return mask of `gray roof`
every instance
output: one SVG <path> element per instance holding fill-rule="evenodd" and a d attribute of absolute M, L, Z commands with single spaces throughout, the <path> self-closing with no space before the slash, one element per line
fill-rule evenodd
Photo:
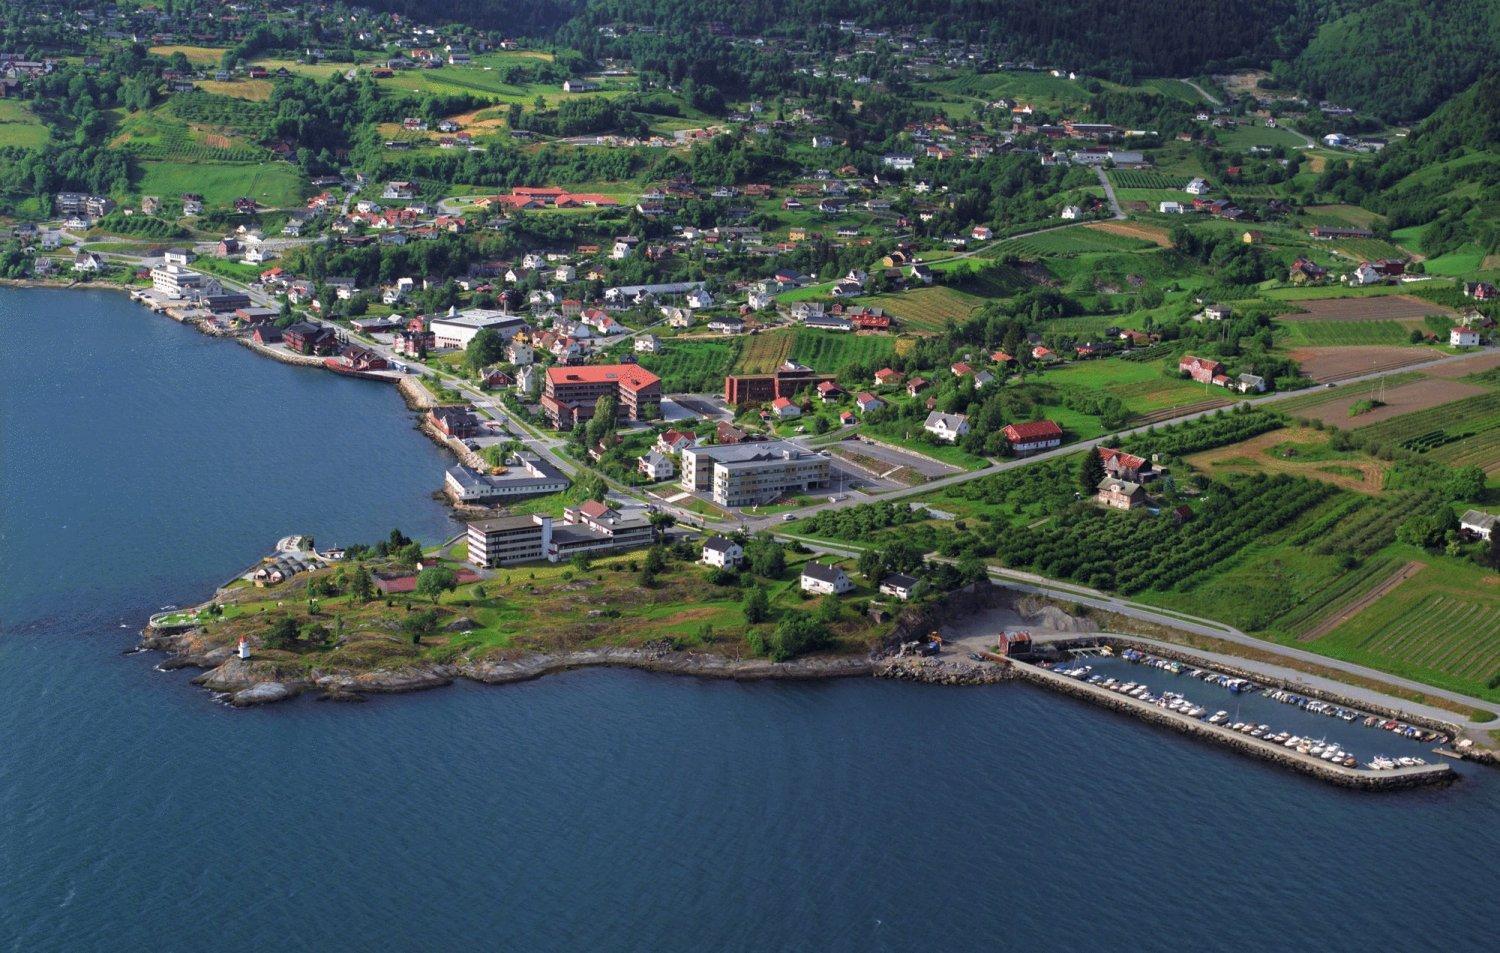
<path fill-rule="evenodd" d="M 880 580 L 880 585 L 910 590 L 916 586 L 920 581 L 918 578 L 910 575 L 899 573 L 893 573 Z"/>
<path fill-rule="evenodd" d="M 843 570 L 838 567 L 815 562 L 809 562 L 802 567 L 801 576 L 832 584 L 836 583 L 840 577 L 845 576 Z"/>
<path fill-rule="evenodd" d="M 733 541 L 721 536 L 715 536 L 707 539 L 703 545 L 704 550 L 725 553 L 729 551 L 730 547 L 736 545 Z"/>
<path fill-rule="evenodd" d="M 1463 515 L 1460 523 L 1488 529 L 1492 529 L 1500 519 L 1495 515 L 1476 510 L 1468 510 Z"/>
<path fill-rule="evenodd" d="M 498 531 L 513 530 L 538 525 L 531 515 L 511 515 L 471 521 L 468 525 L 483 531 Z"/>

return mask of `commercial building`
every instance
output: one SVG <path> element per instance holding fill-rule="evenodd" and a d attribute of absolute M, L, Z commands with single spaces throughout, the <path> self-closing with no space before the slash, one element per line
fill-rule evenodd
<path fill-rule="evenodd" d="M 429 329 L 433 335 L 435 348 L 465 348 L 481 330 L 492 329 L 507 339 L 527 325 L 523 317 L 496 310 L 480 309 L 471 309 L 461 312 L 451 309 L 446 315 L 434 316 L 429 319 Z"/>
<path fill-rule="evenodd" d="M 725 401 L 731 405 L 738 406 L 774 401 L 779 398 L 791 398 L 805 389 L 814 388 L 821 382 L 835 380 L 833 375 L 818 373 L 811 368 L 789 360 L 772 374 L 738 375 L 726 375 L 724 393 Z"/>
<path fill-rule="evenodd" d="M 555 366 L 547 368 L 541 404 L 549 422 L 558 429 L 570 429 L 575 423 L 592 419 L 598 398 L 605 396 L 615 397 L 617 403 L 617 414 L 621 420 L 649 420 L 659 416 L 662 391 L 660 379 L 648 370 L 633 364 L 615 364 L 611 365 Z"/>
<path fill-rule="evenodd" d="M 551 517 L 538 514 L 500 517 L 470 522 L 467 530 L 468 558 L 471 563 L 486 568 L 525 562 L 539 561 L 545 558 L 546 548 L 550 541 Z"/>
<path fill-rule="evenodd" d="M 561 562 L 581 553 L 598 553 L 649 546 L 654 540 L 654 530 L 643 508 L 619 511 L 594 500 L 580 506 L 566 509 L 561 523 L 546 515 L 509 516 L 473 521 L 467 527 L 469 562 L 487 568 L 518 563 L 540 561 Z"/>
<path fill-rule="evenodd" d="M 152 268 L 150 273 L 152 280 L 153 290 L 160 296 L 172 299 L 182 299 L 190 296 L 203 286 L 203 275 L 174 264 L 169 264 L 160 267 Z"/>
<path fill-rule="evenodd" d="M 455 502 L 480 503 L 566 491 L 570 484 L 568 478 L 542 458 L 523 455 L 512 459 L 507 466 L 494 472 L 486 473 L 461 465 L 449 468 L 445 475 L 445 491 Z"/>
<path fill-rule="evenodd" d="M 786 495 L 828 486 L 830 471 L 830 460 L 785 441 L 763 442 L 688 448 L 680 453 L 681 487 L 692 492 L 708 492 L 716 504 L 723 506 L 742 506 L 766 504 Z"/>

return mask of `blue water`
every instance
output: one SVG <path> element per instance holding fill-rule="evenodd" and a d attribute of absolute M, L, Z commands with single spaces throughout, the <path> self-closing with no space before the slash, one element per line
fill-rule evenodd
<path fill-rule="evenodd" d="M 330 543 L 374 537 L 396 526 L 431 540 L 449 530 L 444 512 L 428 498 L 444 463 L 388 388 L 272 363 L 100 293 L 0 290 L 0 621 L 0 950 L 760 950 L 1485 949 L 1495 915 L 1500 776 L 1473 772 L 1451 788 L 1380 797 L 1349 793 L 1025 686 L 951 690 L 862 680 L 809 685 L 729 684 L 619 672 L 580 672 L 501 689 L 468 685 L 349 707 L 304 701 L 253 711 L 227 710 L 147 655 L 121 656 L 147 614 L 165 603 L 198 599 L 285 533 L 307 531 Z"/>

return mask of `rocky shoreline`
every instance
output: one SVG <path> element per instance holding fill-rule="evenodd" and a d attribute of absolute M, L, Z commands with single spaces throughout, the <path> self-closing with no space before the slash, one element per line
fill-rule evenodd
<path fill-rule="evenodd" d="M 233 707 L 248 707 L 282 701 L 313 692 L 327 700 L 363 700 L 369 695 L 414 692 L 445 686 L 461 679 L 492 685 L 511 684 L 579 668 L 600 667 L 632 668 L 656 673 L 739 680 L 808 680 L 877 675 L 877 659 L 869 656 L 813 656 L 786 662 L 738 658 L 676 649 L 667 644 L 630 648 L 596 648 L 563 653 L 526 653 L 510 658 L 413 665 L 368 670 L 297 670 L 274 662 L 239 658 L 231 648 L 216 647 L 204 651 L 194 638 L 196 630 L 167 634 L 148 629 L 143 634 L 139 649 L 169 654 L 161 669 L 206 668 L 192 682 L 216 694 Z"/>

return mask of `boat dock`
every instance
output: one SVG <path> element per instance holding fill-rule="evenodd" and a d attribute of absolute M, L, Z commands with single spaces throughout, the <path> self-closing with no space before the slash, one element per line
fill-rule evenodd
<path fill-rule="evenodd" d="M 1228 746 L 1239 752 L 1270 761 L 1340 786 L 1369 790 L 1392 790 L 1446 783 L 1456 779 L 1457 775 L 1447 763 L 1426 764 L 1378 770 L 1360 767 L 1348 767 L 1216 724 L 1050 670 L 1032 663 L 1013 660 L 1013 670 L 1016 676 L 1037 685 L 1114 710 L 1134 715 L 1146 721 Z"/>

